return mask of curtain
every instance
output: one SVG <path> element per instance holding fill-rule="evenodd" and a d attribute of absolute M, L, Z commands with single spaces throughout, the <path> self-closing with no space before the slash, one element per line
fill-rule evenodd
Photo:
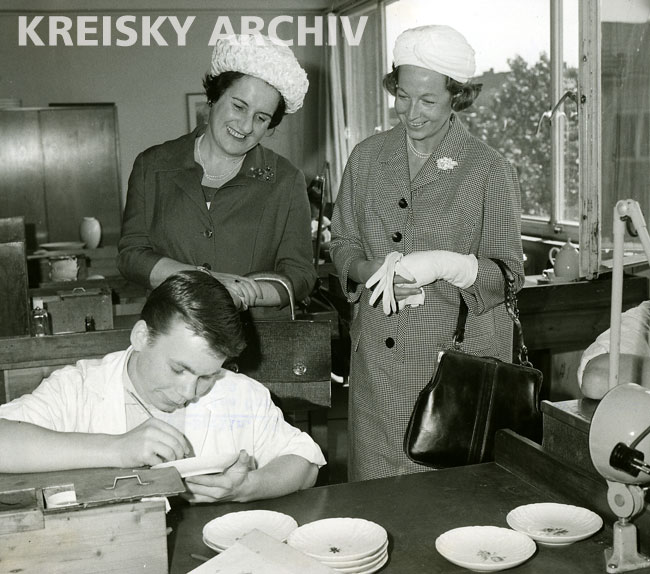
<path fill-rule="evenodd" d="M 330 163 L 331 175 L 330 187 L 333 201 L 336 197 L 341 177 L 349 155 L 356 144 L 374 133 L 383 129 L 385 108 L 385 97 L 381 82 L 385 71 L 383 41 L 382 3 L 376 0 L 358 5 L 351 9 L 328 13 L 328 17 L 337 19 L 337 43 L 327 47 L 325 68 L 327 75 L 325 82 L 327 87 L 325 108 L 326 160 Z M 356 34 L 358 43 L 352 40 Z"/>
<path fill-rule="evenodd" d="M 327 88 L 326 124 L 326 157 L 330 164 L 330 176 L 329 189 L 331 193 L 331 199 L 335 200 L 338 192 L 338 188 L 348 156 L 351 151 L 348 147 L 348 141 L 346 131 L 344 100 L 342 84 L 342 69 L 340 53 L 337 46 L 328 46 L 326 52 L 326 61 L 327 76 L 325 84 Z"/>

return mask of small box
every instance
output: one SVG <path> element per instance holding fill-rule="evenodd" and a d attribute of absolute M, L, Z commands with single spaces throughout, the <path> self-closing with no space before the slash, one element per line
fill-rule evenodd
<path fill-rule="evenodd" d="M 104 468 L 29 474 L 0 474 L 0 561 L 2 572 L 20 572 L 24 574 L 40 574 L 46 572 L 65 572 L 69 574 L 143 574 L 167 574 L 168 570 L 165 501 L 162 497 L 178 494 L 186 490 L 177 469 L 108 469 Z M 52 500 L 64 494 L 69 496 Z"/>
<path fill-rule="evenodd" d="M 32 301 L 39 300 L 44 304 L 50 314 L 53 334 L 83 332 L 87 330 L 86 321 L 87 317 L 90 323 L 94 323 L 94 330 L 107 330 L 113 328 L 113 311 L 111 290 L 106 282 L 98 286 L 79 286 L 59 290 L 45 289 L 32 290 Z"/>

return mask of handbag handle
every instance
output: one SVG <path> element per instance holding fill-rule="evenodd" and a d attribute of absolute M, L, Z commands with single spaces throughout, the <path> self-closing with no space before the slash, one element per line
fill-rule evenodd
<path fill-rule="evenodd" d="M 523 331 L 519 317 L 519 313 L 515 289 L 515 279 L 514 275 L 507 265 L 502 261 L 498 259 L 491 259 L 500 269 L 504 278 L 504 301 L 506 310 L 510 318 L 513 322 L 515 331 L 515 364 L 531 367 L 533 367 L 528 358 L 528 351 L 524 342 Z M 458 350 L 464 339 L 465 331 L 465 326 L 468 314 L 468 307 L 461 294 L 459 311 L 456 328 L 453 337 L 453 347 Z"/>
<path fill-rule="evenodd" d="M 296 305 L 293 287 L 288 277 L 274 272 L 256 272 L 245 275 L 255 280 L 280 284 L 285 289 L 288 294 L 291 317 L 291 320 L 295 320 L 296 316 Z"/>

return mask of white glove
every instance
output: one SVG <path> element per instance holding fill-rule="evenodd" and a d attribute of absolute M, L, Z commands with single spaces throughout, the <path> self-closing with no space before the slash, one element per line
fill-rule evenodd
<path fill-rule="evenodd" d="M 411 295 L 397 302 L 400 310 L 407 306 L 416 307 L 420 306 L 424 304 L 425 298 L 424 290 L 420 287 L 420 292 L 414 295 Z"/>
<path fill-rule="evenodd" d="M 431 283 L 437 280 L 444 280 L 461 289 L 466 289 L 475 283 L 478 271 L 478 261 L 473 254 L 465 255 L 454 252 L 442 250 L 434 250 L 430 251 L 420 251 L 411 253 L 400 258 L 395 267 L 395 273 L 409 280 L 415 280 L 414 287 L 420 287 Z"/>
<path fill-rule="evenodd" d="M 410 296 L 397 303 L 394 294 L 394 275 L 399 275 L 408 281 L 415 281 L 408 286 L 420 287 L 441 279 L 446 281 L 462 289 L 466 289 L 474 284 L 478 271 L 478 261 L 473 254 L 465 255 L 454 252 L 442 250 L 420 251 L 405 255 L 399 252 L 393 252 L 386 256 L 384 263 L 367 281 L 365 285 L 368 289 L 376 285 L 369 302 L 371 306 L 383 295 L 383 311 L 387 315 L 407 305 L 414 307 L 424 304 L 424 292 Z"/>
<path fill-rule="evenodd" d="M 376 283 L 376 286 L 370 298 L 369 304 L 373 305 L 383 293 L 383 310 L 386 315 L 397 310 L 397 304 L 394 297 L 393 282 L 396 265 L 402 259 L 403 254 L 399 252 L 390 252 L 386 257 L 381 267 L 369 278 L 365 284 L 366 288 L 372 288 Z"/>

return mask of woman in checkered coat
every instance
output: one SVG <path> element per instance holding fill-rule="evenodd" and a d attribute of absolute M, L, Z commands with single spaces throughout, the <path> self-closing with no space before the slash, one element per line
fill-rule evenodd
<path fill-rule="evenodd" d="M 480 89 L 469 81 L 474 71 L 474 53 L 462 35 L 447 26 L 427 26 L 405 31 L 396 39 L 393 70 L 384 80 L 385 87 L 395 95 L 395 108 L 401 124 L 388 131 L 368 138 L 353 150 L 345 170 L 333 214 L 330 252 L 349 300 L 356 303 L 356 315 L 351 327 L 350 403 L 349 408 L 349 480 L 361 480 L 427 470 L 408 459 L 402 449 L 403 436 L 417 395 L 435 373 L 439 351 L 450 348 L 461 296 L 470 309 L 462 351 L 511 361 L 512 324 L 504 309 L 504 280 L 498 267 L 490 258 L 502 259 L 515 275 L 518 290 L 524 281 L 520 226 L 520 196 L 515 169 L 504 157 L 468 133 L 454 112 L 469 107 Z M 395 289 L 380 280 L 391 276 L 395 267 Z M 382 299 L 371 305 L 373 282 L 375 296 L 383 289 Z M 392 293 L 397 304 L 389 304 Z"/>

